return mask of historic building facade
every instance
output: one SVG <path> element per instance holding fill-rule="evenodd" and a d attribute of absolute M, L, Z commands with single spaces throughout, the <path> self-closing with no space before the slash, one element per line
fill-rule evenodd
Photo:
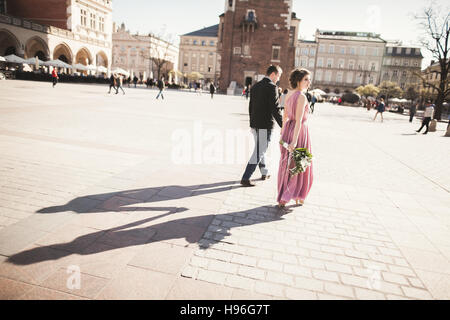
<path fill-rule="evenodd" d="M 281 66 L 284 72 L 279 84 L 284 88 L 288 86 L 289 71 L 294 68 L 295 52 L 298 36 L 298 29 L 300 21 L 292 10 L 292 0 L 274 0 L 270 1 L 250 0 L 226 0 L 224 14 L 220 16 L 218 39 L 218 51 L 221 57 L 221 70 L 219 84 L 221 92 L 229 91 L 229 93 L 241 91 L 242 87 L 254 83 L 264 74 L 270 64 L 276 64 Z"/>
<path fill-rule="evenodd" d="M 295 52 L 295 59 L 294 66 L 297 68 L 307 68 L 311 73 L 313 79 L 315 72 L 315 67 L 317 51 L 317 41 L 302 40 L 298 40 L 297 45 Z"/>
<path fill-rule="evenodd" d="M 71 65 L 78 64 L 100 66 L 110 69 L 111 64 L 112 24 L 112 0 L 73 0 L 63 1 L 41 0 L 3 0 L 0 4 L 2 8 L 0 16 L 0 55 L 16 54 L 27 59 L 37 56 L 43 61 L 59 59 Z"/>
<path fill-rule="evenodd" d="M 193 72 L 197 72 L 204 76 L 204 82 L 212 82 L 217 83 L 220 73 L 221 58 L 217 51 L 217 46 L 219 25 L 215 25 L 206 28 L 185 34 L 180 37 L 179 69 L 183 75 L 185 80 L 189 79 L 189 75 Z"/>
<path fill-rule="evenodd" d="M 131 34 L 126 29 L 123 23 L 120 27 L 114 30 L 113 37 L 113 69 L 118 67 L 127 71 L 133 76 L 135 75 L 142 80 L 148 77 L 154 79 L 164 77 L 167 81 L 169 78 L 169 72 L 178 68 L 178 59 L 179 51 L 177 47 L 169 42 L 159 38 L 151 34 L 147 35 Z"/>
<path fill-rule="evenodd" d="M 345 91 L 352 91 L 358 86 L 370 84 L 378 85 L 380 81 L 381 68 L 386 41 L 380 38 L 379 34 L 359 32 L 347 32 L 337 31 L 317 30 L 315 35 L 317 46 L 317 50 L 315 68 L 315 73 L 313 79 L 313 86 L 321 89 L 327 92 L 341 93 Z"/>
<path fill-rule="evenodd" d="M 420 78 L 415 74 L 420 74 L 423 56 L 422 56 L 420 48 L 410 47 L 405 47 L 395 43 L 388 43 L 385 49 L 381 73 L 381 81 L 389 81 L 397 83 L 402 90 L 405 90 L 412 87 L 418 91 L 420 86 Z"/>

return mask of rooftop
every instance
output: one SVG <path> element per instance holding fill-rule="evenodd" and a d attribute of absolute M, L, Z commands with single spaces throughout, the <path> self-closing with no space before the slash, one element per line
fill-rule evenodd
<path fill-rule="evenodd" d="M 381 38 L 379 34 L 368 32 L 357 32 L 347 31 L 325 30 L 321 30 L 317 29 L 316 33 L 316 37 L 332 39 L 354 40 L 359 41 L 364 40 L 364 41 L 387 42 Z"/>
<path fill-rule="evenodd" d="M 218 36 L 219 24 L 218 24 L 208 27 L 195 31 L 182 35 L 183 36 L 193 36 L 212 37 L 216 37 Z"/>

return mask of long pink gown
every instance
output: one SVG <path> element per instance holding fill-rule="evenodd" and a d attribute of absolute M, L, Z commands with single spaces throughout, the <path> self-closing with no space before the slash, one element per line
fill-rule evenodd
<path fill-rule="evenodd" d="M 288 163 L 288 151 L 284 147 L 280 145 L 281 153 L 278 175 L 278 193 L 277 202 L 284 204 L 287 203 L 291 200 L 299 200 L 304 201 L 307 197 L 313 182 L 313 165 L 307 168 L 306 171 L 290 178 L 289 172 L 287 167 Z M 289 144 L 292 142 L 296 123 L 295 116 L 297 103 L 301 92 L 297 91 L 290 96 L 286 102 L 285 110 L 288 118 L 281 132 L 281 139 Z M 309 104 L 307 104 L 302 119 L 302 123 L 298 137 L 297 148 L 307 148 L 312 154 L 311 143 L 308 127 Z M 293 168 L 293 161 L 291 161 L 290 168 Z"/>

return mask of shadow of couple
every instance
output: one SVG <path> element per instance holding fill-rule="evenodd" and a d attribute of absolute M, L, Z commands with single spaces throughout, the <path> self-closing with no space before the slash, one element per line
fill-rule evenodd
<path fill-rule="evenodd" d="M 232 186 L 239 187 L 235 181 L 192 186 L 173 186 L 139 189 L 85 196 L 76 198 L 64 205 L 40 209 L 37 213 L 44 214 L 72 211 L 81 214 L 85 214 L 97 212 L 117 212 L 126 211 L 133 220 L 133 211 L 160 211 L 166 211 L 166 213 L 159 214 L 116 227 L 98 231 L 80 236 L 68 242 L 36 247 L 11 256 L 5 261 L 17 265 L 28 265 L 49 260 L 56 260 L 73 254 L 84 255 L 89 255 L 116 249 L 178 239 L 184 239 L 183 243 L 193 244 L 197 242 L 201 249 L 206 249 L 213 243 L 223 241 L 231 234 L 231 229 L 235 227 L 243 227 L 258 224 L 269 223 L 274 221 L 283 220 L 282 215 L 290 212 L 289 208 L 281 210 L 276 206 L 268 205 L 256 207 L 251 209 L 221 214 L 211 214 L 181 217 L 190 210 L 185 207 L 128 207 L 131 205 L 161 201 L 181 199 L 198 195 L 203 195 L 231 190 Z M 123 201 L 114 202 L 115 209 L 106 210 L 101 208 L 103 203 L 111 202 L 111 199 L 118 199 Z M 160 190 L 169 190 L 173 192 L 172 196 L 162 198 L 158 196 Z M 206 241 L 201 241 L 207 231 L 211 233 L 210 239 L 203 238 Z M 154 223 L 164 218 L 164 222 Z M 92 245 L 97 242 L 104 245 Z"/>

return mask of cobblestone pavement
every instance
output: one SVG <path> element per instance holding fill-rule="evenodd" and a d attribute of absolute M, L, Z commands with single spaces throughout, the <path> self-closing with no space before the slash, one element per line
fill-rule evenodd
<path fill-rule="evenodd" d="M 0 233 L 0 299 L 450 299 L 450 168 L 447 163 L 450 155 L 449 140 L 444 137 L 446 124 L 438 123 L 438 131 L 427 135 L 415 134 L 419 120 L 410 125 L 407 117 L 386 112 L 384 123 L 371 121 L 375 113 L 358 108 L 318 104 L 310 122 L 314 158 L 315 182 L 305 206 L 290 206 L 290 212 L 284 214 L 275 208 L 278 149 L 275 136 L 271 150 L 272 178 L 262 182 L 255 173 L 256 188 L 242 188 L 238 185 L 249 150 L 232 162 L 221 163 L 208 160 L 206 155 L 224 156 L 240 152 L 220 140 L 225 149 L 216 149 L 207 142 L 230 133 L 248 133 L 247 102 L 238 97 L 199 95 L 193 93 L 168 91 L 164 101 L 155 101 L 156 90 L 128 89 L 126 95 L 107 95 L 107 87 L 61 84 L 54 89 L 47 83 L 5 81 L 0 83 Z M 193 151 L 191 157 L 183 158 L 182 148 Z"/>

